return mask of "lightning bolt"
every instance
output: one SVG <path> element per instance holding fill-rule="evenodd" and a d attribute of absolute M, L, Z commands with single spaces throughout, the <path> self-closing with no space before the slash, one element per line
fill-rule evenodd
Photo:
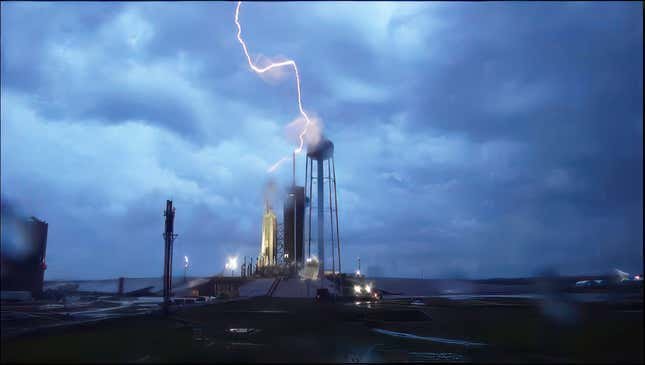
<path fill-rule="evenodd" d="M 288 160 L 288 157 L 286 156 L 284 157 L 283 157 L 272 165 L 267 170 L 267 172 L 272 172 L 276 170 L 281 164 Z"/>
<path fill-rule="evenodd" d="M 242 1 L 238 1 L 235 14 L 235 23 L 237 27 L 237 38 L 242 47 L 250 67 L 256 73 L 261 74 L 276 68 L 285 67 L 290 67 L 294 70 L 297 90 L 297 100 L 299 112 L 306 121 L 305 125 L 299 136 L 299 146 L 294 151 L 294 153 L 298 154 L 302 151 L 304 143 L 304 137 L 311 122 L 307 114 L 304 110 L 302 105 L 301 88 L 301 83 L 297 65 L 294 60 L 288 60 L 271 64 L 265 67 L 261 68 L 255 65 L 252 61 L 248 51 L 247 46 L 241 36 L 241 26 L 239 20 L 239 14 Z M 280 164 L 288 159 L 288 157 L 283 157 L 268 169 L 268 173 L 274 171 Z"/>

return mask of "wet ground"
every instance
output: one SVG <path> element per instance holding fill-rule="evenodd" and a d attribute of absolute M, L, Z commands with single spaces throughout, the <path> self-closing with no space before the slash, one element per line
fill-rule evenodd
<path fill-rule="evenodd" d="M 376 303 L 355 302 L 316 304 L 309 299 L 259 297 L 239 301 L 178 308 L 167 318 L 154 311 L 134 315 L 137 311 L 150 310 L 152 306 L 131 305 L 111 312 L 128 311 L 132 316 L 82 323 L 72 326 L 51 326 L 17 336 L 5 336 L 8 322 L 3 318 L 2 362 L 294 362 L 643 362 L 642 301 L 587 303 L 556 303 L 528 298 L 486 298 L 462 300 L 443 298 L 423 298 L 412 304 L 409 299 L 391 299 Z"/>
<path fill-rule="evenodd" d="M 91 297 L 71 296 L 62 301 L 42 301 L 13 303 L 9 302 L 2 303 L 0 319 L 2 326 L 2 339 L 8 338 L 52 327 L 66 326 L 77 323 L 92 322 L 105 319 L 148 314 L 158 310 L 162 298 L 154 297 L 124 298 L 115 298 L 107 296 L 101 297 Z"/>

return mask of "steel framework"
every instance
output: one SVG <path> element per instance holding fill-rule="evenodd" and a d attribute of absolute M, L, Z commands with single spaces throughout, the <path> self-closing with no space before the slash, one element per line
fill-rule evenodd
<path fill-rule="evenodd" d="M 164 213 L 165 219 L 165 230 L 163 234 L 165 247 L 164 254 L 164 267 L 163 290 L 164 302 L 166 306 L 169 304 L 170 300 L 172 284 L 172 270 L 173 242 L 177 236 L 174 232 L 174 225 L 175 209 L 172 205 L 172 201 L 167 199 L 166 205 L 166 209 Z"/>
<path fill-rule="evenodd" d="M 305 189 L 309 203 L 307 218 L 307 246 L 308 256 L 311 256 L 311 242 L 314 237 L 318 244 L 319 278 L 324 277 L 325 267 L 325 244 L 329 244 L 331 251 L 331 269 L 334 274 L 341 272 L 341 247 L 339 235 L 338 220 L 337 195 L 334 155 L 334 144 L 330 141 L 324 138 L 319 144 L 312 148 L 308 148 L 305 173 Z M 312 209 L 316 200 L 316 224 L 317 228 L 315 236 L 312 231 L 312 221 L 313 217 Z M 325 212 L 329 211 L 329 240 L 325 240 Z M 325 194 L 328 199 L 327 208 L 325 210 Z M 325 182 L 328 186 L 328 192 L 325 193 Z M 313 188 L 315 183 L 317 188 L 315 194 Z M 315 161 L 316 175 L 313 174 Z"/>

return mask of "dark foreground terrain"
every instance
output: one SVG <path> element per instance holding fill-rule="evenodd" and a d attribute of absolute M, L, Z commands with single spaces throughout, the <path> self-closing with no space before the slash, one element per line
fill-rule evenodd
<path fill-rule="evenodd" d="M 115 318 L 93 323 L 55 328 L 2 338 L 1 362 L 314 362 L 433 362 L 643 362 L 643 321 L 642 302 L 616 303 L 549 302 L 545 300 L 498 298 L 459 300 L 436 298 L 419 299 L 413 305 L 409 299 L 387 300 L 374 304 L 352 302 L 317 304 L 308 299 L 258 298 L 177 309 L 167 319 L 157 313 L 125 318 Z"/>

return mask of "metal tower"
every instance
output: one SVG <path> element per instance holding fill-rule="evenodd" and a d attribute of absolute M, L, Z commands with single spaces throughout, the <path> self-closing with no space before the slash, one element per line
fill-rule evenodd
<path fill-rule="evenodd" d="M 331 249 L 331 269 L 334 274 L 341 272 L 340 247 L 338 224 L 338 217 L 334 154 L 334 145 L 330 140 L 323 138 L 316 146 L 308 146 L 306 168 L 305 189 L 308 194 L 309 207 L 307 215 L 308 225 L 307 235 L 308 253 L 311 257 L 311 242 L 314 236 L 318 244 L 319 278 L 324 278 L 325 266 L 325 247 L 326 241 Z M 317 230 L 315 236 L 312 235 L 312 208 L 315 200 L 317 213 L 315 218 Z M 325 226 L 329 226 L 329 239 L 325 240 Z M 329 211 L 329 223 L 325 224 L 325 212 Z M 328 202 L 325 207 L 325 195 L 327 194 Z M 314 193 L 313 186 L 315 182 L 317 191 Z M 325 184 L 327 185 L 329 192 L 325 193 Z M 313 175 L 315 161 L 316 175 Z"/>
<path fill-rule="evenodd" d="M 285 252 L 284 235 L 284 224 L 282 223 L 278 223 L 277 226 L 277 252 L 276 256 L 277 264 L 280 265 L 284 264 L 286 260 L 284 256 L 286 251 Z"/>
<path fill-rule="evenodd" d="M 177 236 L 174 232 L 174 225 L 175 209 L 172 205 L 172 201 L 167 199 L 166 208 L 164 213 L 165 219 L 165 230 L 163 236 L 165 244 L 164 257 L 164 267 L 163 290 L 165 308 L 170 301 L 172 283 L 172 267 L 173 245 L 174 240 Z"/>

